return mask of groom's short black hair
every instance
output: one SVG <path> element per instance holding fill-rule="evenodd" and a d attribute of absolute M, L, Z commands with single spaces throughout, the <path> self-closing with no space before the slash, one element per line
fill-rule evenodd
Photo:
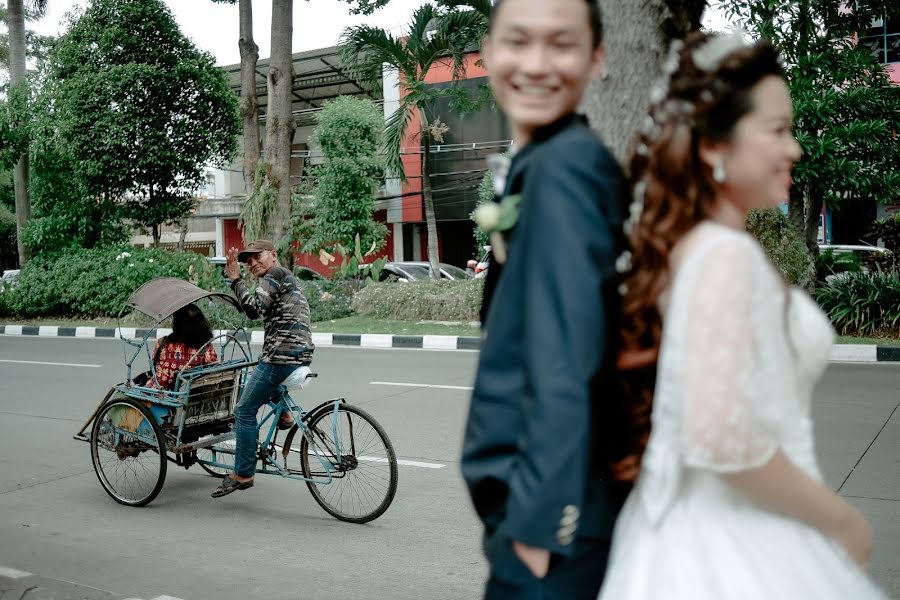
<path fill-rule="evenodd" d="M 593 35 L 593 44 L 594 48 L 598 47 L 602 42 L 603 36 L 603 29 L 602 14 L 598 0 L 584 0 L 588 4 L 590 24 Z M 493 0 L 490 17 L 491 24 L 493 23 L 504 0 Z"/>

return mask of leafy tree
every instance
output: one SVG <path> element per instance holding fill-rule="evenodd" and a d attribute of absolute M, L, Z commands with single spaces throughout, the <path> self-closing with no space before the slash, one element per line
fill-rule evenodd
<path fill-rule="evenodd" d="M 198 50 L 180 31 L 169 10 L 161 0 L 94 0 L 51 51 L 45 90 L 47 108 L 44 144 L 71 158 L 77 177 L 90 197 L 121 201 L 124 216 L 152 229 L 155 245 L 159 242 L 161 224 L 179 220 L 193 208 L 192 196 L 204 181 L 203 165 L 224 165 L 234 156 L 239 122 L 236 101 L 221 70 L 215 66 L 213 55 Z"/>
<path fill-rule="evenodd" d="M 900 194 L 900 145 L 895 133 L 900 129 L 900 89 L 890 86 L 885 69 L 867 48 L 856 43 L 856 34 L 869 28 L 875 18 L 900 15 L 900 7 L 895 0 L 860 0 L 852 12 L 844 9 L 845 4 L 828 0 L 804 0 L 786 5 L 772 0 L 722 0 L 727 12 L 754 33 L 772 39 L 784 54 L 794 108 L 797 139 L 803 149 L 803 157 L 794 170 L 794 183 L 789 202 L 789 219 L 804 240 L 808 251 L 808 287 L 815 284 L 814 258 L 818 253 L 817 241 L 818 219 L 824 204 L 837 209 L 846 198 L 870 198 L 883 203 L 895 201 Z"/>
<path fill-rule="evenodd" d="M 362 80 L 373 84 L 381 78 L 383 65 L 398 71 L 402 93 L 399 107 L 388 117 L 385 128 L 384 149 L 387 169 L 393 175 L 406 179 L 401 158 L 401 147 L 412 119 L 418 119 L 422 151 L 421 171 L 423 200 L 428 240 L 428 254 L 433 279 L 439 277 L 437 227 L 429 172 L 431 143 L 441 141 L 445 126 L 437 120 L 432 121 L 429 115 L 437 100 L 445 96 L 452 96 L 454 109 L 466 108 L 469 103 L 463 88 L 434 88 L 426 85 L 426 78 L 432 66 L 441 61 L 454 61 L 454 57 L 448 54 L 453 46 L 442 31 L 431 29 L 432 24 L 441 14 L 434 5 L 426 4 L 415 10 L 405 36 L 401 38 L 394 37 L 389 31 L 366 25 L 347 28 L 342 37 L 342 63 L 356 69 Z"/>
<path fill-rule="evenodd" d="M 383 246 L 387 230 L 384 224 L 376 222 L 372 218 L 375 198 L 383 168 L 379 154 L 384 123 L 381 111 L 370 101 L 348 96 L 343 96 L 329 103 L 316 115 L 317 125 L 313 134 L 313 143 L 322 149 L 325 160 L 315 171 L 315 194 L 316 203 L 312 227 L 312 237 L 307 241 L 306 250 L 326 249 L 333 252 L 336 243 L 351 248 L 358 238 L 362 249 L 377 249 Z"/>

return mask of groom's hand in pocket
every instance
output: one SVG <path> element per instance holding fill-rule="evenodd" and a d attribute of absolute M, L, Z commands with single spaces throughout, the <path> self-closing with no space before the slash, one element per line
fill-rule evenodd
<path fill-rule="evenodd" d="M 542 579 L 546 576 L 549 569 L 551 554 L 549 550 L 542 548 L 527 545 L 517 541 L 512 541 L 512 547 L 514 552 L 519 559 L 537 579 Z"/>

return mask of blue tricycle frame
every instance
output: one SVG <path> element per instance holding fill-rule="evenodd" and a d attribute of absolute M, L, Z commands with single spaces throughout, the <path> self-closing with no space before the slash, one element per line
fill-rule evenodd
<path fill-rule="evenodd" d="M 102 487 L 117 502 L 131 506 L 145 506 L 157 497 L 163 487 L 168 463 L 187 468 L 197 464 L 209 474 L 221 478 L 232 471 L 234 463 L 234 407 L 256 362 L 253 358 L 240 304 L 229 294 L 206 291 L 186 281 L 164 277 L 144 284 L 131 295 L 119 315 L 119 336 L 122 343 L 127 379 L 113 386 L 74 437 L 90 444 L 92 462 Z M 292 398 L 290 391 L 303 388 L 316 374 L 302 366 L 279 389 L 279 395 L 266 406 L 259 422 L 256 472 L 305 482 L 317 503 L 332 516 L 347 522 L 366 523 L 382 515 L 393 501 L 398 481 L 397 457 L 386 432 L 370 414 L 340 398 L 326 400 L 307 412 Z M 179 308 L 205 300 L 216 313 L 215 322 L 231 325 L 221 311 L 235 308 L 240 318 L 228 330 L 217 330 L 208 344 L 215 347 L 221 362 L 194 367 L 193 362 L 207 347 L 200 348 L 176 377 L 174 389 L 163 389 L 158 383 L 150 342 L 167 331 L 160 326 Z M 137 310 L 156 322 L 152 329 L 121 328 L 122 317 Z M 278 422 L 285 411 L 294 415 L 294 426 L 282 431 Z M 137 359 L 146 358 L 150 370 L 135 374 Z M 300 432 L 299 448 L 294 448 L 296 433 Z"/>

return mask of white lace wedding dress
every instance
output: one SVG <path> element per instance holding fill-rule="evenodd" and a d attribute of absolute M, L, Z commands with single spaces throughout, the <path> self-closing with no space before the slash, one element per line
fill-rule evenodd
<path fill-rule="evenodd" d="M 834 542 L 804 523 L 763 510 L 729 487 L 718 474 L 764 465 L 779 448 L 794 464 L 813 478 L 822 479 L 815 456 L 810 406 L 814 386 L 824 370 L 834 335 L 828 319 L 803 291 L 786 287 L 758 244 L 747 234 L 707 221 L 691 232 L 679 251 L 672 284 L 662 302 L 664 324 L 650 438 L 638 480 L 617 522 L 605 582 L 599 596 L 603 600 L 692 600 L 765 599 L 863 600 L 885 598 Z"/>

